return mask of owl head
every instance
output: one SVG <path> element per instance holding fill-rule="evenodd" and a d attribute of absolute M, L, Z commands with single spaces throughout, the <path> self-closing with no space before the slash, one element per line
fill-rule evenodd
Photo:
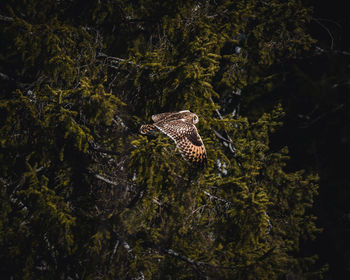
<path fill-rule="evenodd" d="M 178 112 L 181 114 L 182 119 L 183 119 L 188 122 L 191 123 L 195 124 L 198 123 L 199 119 L 197 115 L 187 110 L 183 111 Z"/>
<path fill-rule="evenodd" d="M 193 124 L 195 124 L 199 122 L 199 119 L 197 115 L 192 113 L 192 120 Z"/>

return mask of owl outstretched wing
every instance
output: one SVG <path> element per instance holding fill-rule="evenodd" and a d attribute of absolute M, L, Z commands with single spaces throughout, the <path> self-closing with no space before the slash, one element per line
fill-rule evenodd
<path fill-rule="evenodd" d="M 167 120 L 179 118 L 179 114 L 184 113 L 190 113 L 190 111 L 188 110 L 182 110 L 184 111 L 174 112 L 170 112 L 162 113 L 154 115 L 151 117 L 154 122 L 157 122 L 162 121 L 167 119 Z"/>
<path fill-rule="evenodd" d="M 172 112 L 168 112 L 166 113 L 162 113 L 154 115 L 151 116 L 153 117 L 151 117 L 154 122 L 157 122 L 163 120 L 161 119 L 165 119 L 170 116 L 176 114 Z"/>
<path fill-rule="evenodd" d="M 167 135 L 174 140 L 183 158 L 188 161 L 192 163 L 202 163 L 206 158 L 206 151 L 202 140 L 194 124 L 187 123 L 183 121 L 179 120 L 174 120 L 172 121 L 163 121 L 154 124 L 158 129 Z"/>

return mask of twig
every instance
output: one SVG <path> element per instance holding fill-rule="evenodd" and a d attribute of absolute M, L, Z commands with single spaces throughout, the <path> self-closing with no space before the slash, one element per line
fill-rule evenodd
<path fill-rule="evenodd" d="M 125 130 L 129 129 L 125 124 L 122 119 L 122 118 L 117 115 L 115 115 L 115 117 L 116 119 L 113 118 L 112 120 L 114 124 L 118 125 L 120 124 Z"/>
<path fill-rule="evenodd" d="M 108 184 L 115 186 L 120 186 L 120 184 L 118 182 L 112 181 L 98 174 L 94 173 L 93 174 L 96 178 L 105 182 Z"/>
<path fill-rule="evenodd" d="M 350 56 L 350 52 L 339 50 L 330 49 L 332 50 L 326 50 L 318 46 L 316 46 L 316 52 L 317 52 L 316 54 L 330 53 L 338 54 L 339 55 L 343 55 Z"/>
<path fill-rule="evenodd" d="M 235 155 L 235 151 L 236 151 L 235 147 L 233 146 L 233 142 L 231 138 L 225 128 L 224 131 L 226 135 L 227 138 L 224 137 L 214 129 L 213 129 L 216 136 L 220 139 L 224 141 L 228 146 L 231 152 Z M 222 121 L 223 119 L 223 118 L 219 110 L 217 109 L 215 109 L 216 112 L 218 116 Z M 210 96 L 211 103 L 212 102 L 214 105 L 214 102 Z"/>
<path fill-rule="evenodd" d="M 126 249 L 128 253 L 132 253 L 132 249 L 130 245 L 113 229 L 111 229 L 112 233 L 114 234 L 117 239 L 118 240 L 119 240 L 122 246 Z"/>
<path fill-rule="evenodd" d="M 217 130 L 213 129 L 214 132 L 217 137 L 225 142 L 230 143 L 231 143 L 231 141 L 223 137 Z"/>
<path fill-rule="evenodd" d="M 112 62 L 119 63 L 125 62 L 125 63 L 138 67 L 142 66 L 139 64 L 137 64 L 132 61 L 125 59 L 116 57 L 108 56 L 107 54 L 100 52 L 99 52 L 96 57 L 99 58 L 103 58 L 107 60 Z M 116 68 L 116 67 L 112 65 L 108 65 L 112 67 L 112 68 Z"/>
<path fill-rule="evenodd" d="M 333 109 L 329 111 L 322 114 L 311 121 L 310 122 L 300 126 L 300 128 L 308 128 L 328 115 L 337 111 L 343 108 L 344 106 L 344 104 L 341 104 L 339 105 Z"/>
<path fill-rule="evenodd" d="M 214 265 L 204 262 L 192 259 L 177 252 L 171 249 L 163 250 L 166 251 L 164 252 L 170 255 L 178 258 L 192 265 L 195 269 L 195 270 L 201 274 L 203 274 L 204 273 L 200 270 L 199 269 L 200 266 L 205 266 L 217 269 L 224 269 L 235 270 L 239 267 L 237 266 L 226 266 Z"/>
<path fill-rule="evenodd" d="M 210 199 L 214 199 L 219 201 L 222 202 L 223 202 L 227 205 L 231 205 L 232 203 L 223 199 L 213 195 L 206 191 L 203 191 L 203 193 L 207 195 L 207 197 L 208 195 Z"/>
<path fill-rule="evenodd" d="M 0 71 L 0 79 L 13 82 L 16 85 L 20 88 L 23 89 L 25 89 L 27 85 L 28 85 L 30 84 L 25 84 L 21 82 L 16 81 L 15 79 L 9 76 L 4 73 L 1 73 Z"/>
<path fill-rule="evenodd" d="M 132 186 L 134 187 L 135 185 L 129 181 L 122 179 L 119 178 L 118 181 L 120 182 L 109 180 L 111 179 L 106 178 L 103 176 L 92 171 L 93 170 L 88 170 L 90 174 L 94 175 L 95 177 L 96 178 L 108 184 L 115 186 L 121 187 L 122 185 L 121 183 L 127 184 L 127 186 L 122 186 L 125 187 L 127 191 L 132 192 L 134 192 L 128 188 L 130 187 L 128 186 Z"/>
<path fill-rule="evenodd" d="M 180 254 L 177 252 L 171 249 L 166 249 L 165 252 L 170 255 L 178 258 L 192 265 L 194 269 L 199 275 L 203 276 L 203 272 L 199 269 L 199 266 L 204 265 L 205 263 L 195 260 L 192 259 Z"/>
<path fill-rule="evenodd" d="M 108 154 L 114 155 L 118 155 L 118 156 L 123 154 L 124 153 L 119 153 L 114 151 L 108 150 L 103 149 L 94 147 L 89 147 L 89 149 L 97 152 Z"/>
<path fill-rule="evenodd" d="M 14 21 L 14 18 L 6 16 L 0 15 L 0 20 L 9 22 Z"/>
<path fill-rule="evenodd" d="M 313 18 L 311 19 L 313 20 L 317 23 L 327 32 L 331 39 L 331 44 L 330 49 L 332 50 L 334 46 L 334 38 L 332 34 L 328 28 L 323 24 L 321 23 L 319 19 Z"/>

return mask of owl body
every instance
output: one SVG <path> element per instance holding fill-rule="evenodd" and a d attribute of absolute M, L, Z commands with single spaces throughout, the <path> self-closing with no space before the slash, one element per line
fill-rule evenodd
<path fill-rule="evenodd" d="M 187 110 L 184 111 L 163 113 L 152 116 L 153 124 L 143 125 L 141 126 L 140 131 L 142 134 L 146 134 L 150 132 L 156 128 L 168 136 L 173 139 L 183 158 L 188 161 L 192 163 L 203 163 L 206 158 L 206 151 L 202 140 L 197 130 L 195 125 L 199 120 L 197 115 Z"/>

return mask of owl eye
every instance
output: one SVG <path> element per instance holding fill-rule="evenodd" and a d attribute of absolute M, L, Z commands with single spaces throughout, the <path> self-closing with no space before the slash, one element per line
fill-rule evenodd
<path fill-rule="evenodd" d="M 198 116 L 195 115 L 193 118 L 193 122 L 196 123 L 198 122 Z"/>

